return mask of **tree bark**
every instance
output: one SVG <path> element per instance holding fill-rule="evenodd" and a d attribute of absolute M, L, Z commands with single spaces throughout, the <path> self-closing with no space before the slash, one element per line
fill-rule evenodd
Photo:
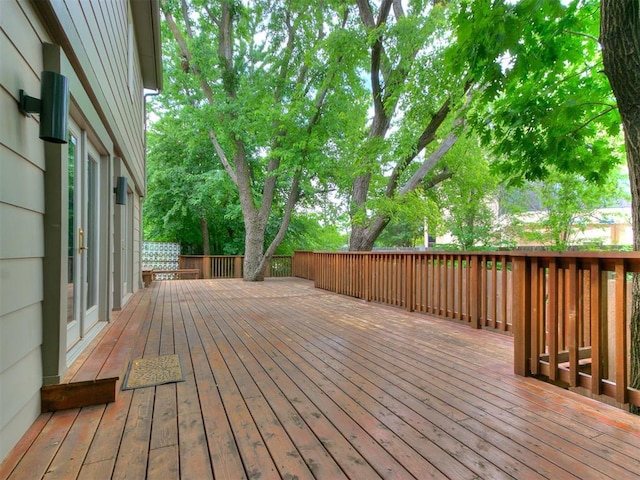
<path fill-rule="evenodd" d="M 203 241 L 203 255 L 210 255 L 211 250 L 210 249 L 210 241 L 209 236 L 208 223 L 207 219 L 203 216 L 201 216 L 200 220 L 202 237 Z"/>
<path fill-rule="evenodd" d="M 632 222 L 635 252 L 640 250 L 640 0 L 601 0 L 601 13 L 600 40 L 603 51 L 604 69 L 616 97 L 623 125 L 632 200 Z M 633 294 L 630 330 L 631 337 L 630 368 L 630 387 L 640 390 L 640 275 L 634 273 L 632 296 Z M 630 411 L 640 415 L 640 408 L 632 406 Z"/>

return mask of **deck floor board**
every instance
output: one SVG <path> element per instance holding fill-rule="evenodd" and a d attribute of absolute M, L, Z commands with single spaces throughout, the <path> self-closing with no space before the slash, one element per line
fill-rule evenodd
<path fill-rule="evenodd" d="M 115 370 L 135 358 L 178 353 L 186 381 L 121 392 L 115 403 L 43 414 L 0 467 L 1 479 L 207 479 L 447 479 L 634 479 L 639 477 L 640 417 L 531 378 L 513 375 L 513 338 L 492 331 L 474 330 L 464 324 L 316 290 L 310 281 L 288 278 L 255 283 L 232 279 L 158 281 L 135 295 L 118 317 L 128 322 L 113 329 L 121 337 L 134 335 L 129 359 L 113 347 L 114 337 L 95 348 L 97 358 L 83 357 L 83 365 L 108 364 Z"/>

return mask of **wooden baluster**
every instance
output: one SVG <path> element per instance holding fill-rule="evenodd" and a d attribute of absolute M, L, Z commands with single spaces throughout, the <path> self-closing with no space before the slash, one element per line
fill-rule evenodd
<path fill-rule="evenodd" d="M 558 380 L 558 349 L 559 345 L 558 334 L 558 271 L 556 259 L 551 259 L 549 263 L 547 287 L 548 289 L 548 310 L 547 325 L 549 357 L 549 379 L 553 381 Z"/>
<path fill-rule="evenodd" d="M 415 281 L 416 270 L 415 265 L 415 257 L 412 253 L 405 256 L 406 260 L 405 268 L 406 272 L 405 278 L 406 278 L 404 287 L 405 289 L 405 304 L 406 310 L 410 312 L 414 311 L 415 295 L 415 286 L 419 283 Z"/>
<path fill-rule="evenodd" d="M 525 376 L 529 375 L 530 370 L 529 366 L 531 354 L 531 279 L 529 262 L 527 257 L 522 256 L 520 257 L 513 257 L 512 262 L 513 267 L 512 278 L 512 290 L 513 294 L 512 305 L 512 317 L 514 336 L 514 373 L 518 375 Z"/>
<path fill-rule="evenodd" d="M 481 272 L 481 281 L 480 300 L 481 304 L 480 311 L 480 319 L 479 317 L 480 327 L 489 326 L 488 319 L 488 278 L 489 280 L 488 271 L 488 257 L 482 255 Z"/>
<path fill-rule="evenodd" d="M 620 403 L 627 403 L 628 399 L 627 382 L 627 334 L 626 319 L 627 315 L 626 294 L 626 273 L 623 259 L 616 260 L 615 269 L 615 360 L 616 400 Z"/>
<path fill-rule="evenodd" d="M 591 368 L 591 391 L 594 395 L 598 395 L 602 394 L 603 367 L 604 363 L 601 348 L 604 340 L 603 333 L 603 327 L 606 323 L 606 309 L 603 304 L 603 295 L 601 279 L 603 273 L 600 268 L 600 263 L 598 259 L 593 259 L 590 266 L 590 302 L 589 319 L 591 327 L 591 357 L 592 361 Z"/>
<path fill-rule="evenodd" d="M 508 328 L 507 313 L 507 297 L 508 293 L 507 286 L 508 285 L 507 278 L 508 273 L 507 264 L 507 257 L 502 255 L 501 260 L 501 315 L 502 321 L 501 326 L 501 330 L 506 332 Z"/>
<path fill-rule="evenodd" d="M 455 292 L 454 309 L 455 311 L 454 318 L 460 320 L 462 319 L 462 289 L 463 258 L 461 255 L 457 255 L 455 259 L 457 266 L 455 269 L 455 277 L 456 283 Z"/>
<path fill-rule="evenodd" d="M 570 386 L 575 387 L 579 385 L 579 328 L 577 314 L 577 291 L 578 287 L 577 268 L 577 258 L 570 258 L 568 269 L 565 269 L 566 284 L 565 297 L 565 315 L 567 327 L 569 359 L 569 380 Z"/>
<path fill-rule="evenodd" d="M 429 272 L 428 276 L 429 284 L 428 305 L 428 309 L 429 313 L 434 314 L 435 312 L 435 286 L 436 282 L 435 261 L 435 255 L 431 254 L 429 256 Z"/>
<path fill-rule="evenodd" d="M 202 263 L 202 278 L 209 279 L 213 278 L 212 277 L 211 273 L 212 271 L 212 256 L 208 256 L 203 258 Z"/>
<path fill-rule="evenodd" d="M 467 322 L 471 322 L 471 277 L 472 272 L 471 265 L 471 256 L 466 254 L 465 259 L 466 265 L 465 263 L 464 288 L 464 318 Z"/>
<path fill-rule="evenodd" d="M 447 318 L 449 317 L 449 303 L 450 283 L 450 279 L 449 260 L 450 256 L 445 254 L 444 257 L 444 271 L 443 273 L 444 277 L 443 308 L 442 315 Z"/>
<path fill-rule="evenodd" d="M 498 298 L 497 275 L 497 258 L 495 255 L 491 257 L 492 266 L 491 267 L 491 285 L 490 294 L 488 298 L 492 299 L 491 310 L 491 321 L 490 323 L 492 328 L 496 329 L 498 328 L 497 313 L 498 311 L 497 306 Z"/>
<path fill-rule="evenodd" d="M 480 297 L 482 293 L 481 288 L 482 290 L 481 255 L 474 255 L 471 265 L 470 281 L 468 285 L 468 293 L 470 297 L 470 309 L 469 313 L 470 317 L 470 323 L 472 328 L 480 328 L 481 302 Z"/>
<path fill-rule="evenodd" d="M 529 286 L 531 293 L 530 301 L 531 305 L 531 312 L 530 316 L 531 326 L 529 330 L 530 339 L 530 358 L 529 367 L 532 375 L 540 375 L 540 356 L 544 352 L 545 338 L 543 314 L 545 308 L 544 299 L 544 269 L 541 268 L 538 257 L 531 258 L 530 282 Z M 512 316 L 512 326 L 515 325 L 516 318 Z M 512 303 L 516 302 L 515 291 Z M 506 270 L 506 266 L 502 270 Z"/>

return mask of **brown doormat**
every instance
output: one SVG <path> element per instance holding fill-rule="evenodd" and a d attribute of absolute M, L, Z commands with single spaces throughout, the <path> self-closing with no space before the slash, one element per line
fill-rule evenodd
<path fill-rule="evenodd" d="M 176 354 L 172 354 L 133 360 L 129 364 L 125 378 L 123 383 L 122 390 L 127 390 L 184 381 L 184 377 L 181 365 L 180 357 Z"/>

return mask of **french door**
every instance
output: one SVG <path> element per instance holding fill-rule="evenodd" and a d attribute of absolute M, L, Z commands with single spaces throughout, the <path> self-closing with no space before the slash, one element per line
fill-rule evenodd
<path fill-rule="evenodd" d="M 81 341 L 97 323 L 99 318 L 99 288 L 100 220 L 99 196 L 100 176 L 99 154 L 88 140 L 86 132 L 80 130 L 72 123 L 69 136 L 68 173 L 69 202 L 68 249 L 68 280 L 67 293 L 68 297 L 67 326 L 67 351 L 71 349 Z"/>

